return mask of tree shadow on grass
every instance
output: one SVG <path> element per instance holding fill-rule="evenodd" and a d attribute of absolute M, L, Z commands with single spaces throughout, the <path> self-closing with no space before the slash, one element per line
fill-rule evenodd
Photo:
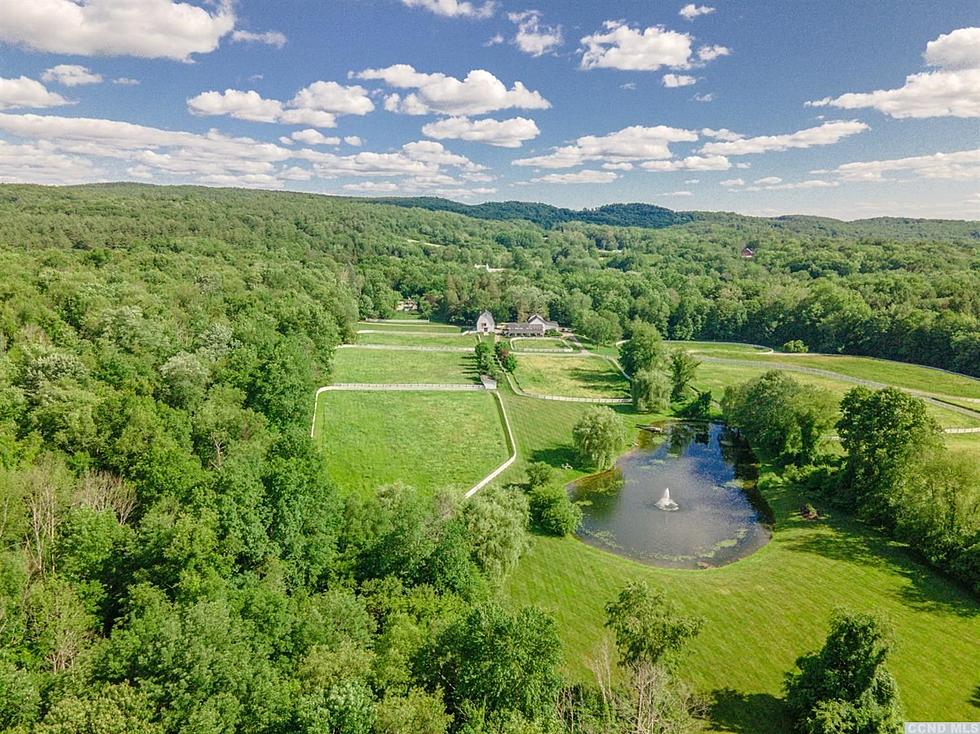
<path fill-rule="evenodd" d="M 908 582 L 896 594 L 904 604 L 923 611 L 952 613 L 964 617 L 975 617 L 980 610 L 977 604 L 956 581 L 943 575 L 930 567 L 908 546 L 885 536 L 874 528 L 840 510 L 828 510 L 818 504 L 822 520 L 810 522 L 803 519 L 796 509 L 808 498 L 791 487 L 770 487 L 766 490 L 766 498 L 775 509 L 778 520 L 777 532 L 793 533 L 792 537 L 782 541 L 782 547 L 791 551 L 813 554 L 862 567 L 887 569 L 904 577 Z"/>
<path fill-rule="evenodd" d="M 531 452 L 530 457 L 531 461 L 537 461 L 546 463 L 557 469 L 566 465 L 574 467 L 578 467 L 578 455 L 572 446 L 560 446 L 543 449 L 537 449 Z"/>
<path fill-rule="evenodd" d="M 568 375 L 576 382 L 587 387 L 600 390 L 605 396 L 616 397 L 626 393 L 626 381 L 617 373 L 605 371 L 597 371 L 579 367 L 569 370 Z"/>
<path fill-rule="evenodd" d="M 783 734 L 792 730 L 792 723 L 782 699 L 766 693 L 745 693 L 736 691 L 730 688 L 712 690 L 709 703 L 708 718 L 710 725 L 709 731 L 727 731 L 739 734 Z"/>

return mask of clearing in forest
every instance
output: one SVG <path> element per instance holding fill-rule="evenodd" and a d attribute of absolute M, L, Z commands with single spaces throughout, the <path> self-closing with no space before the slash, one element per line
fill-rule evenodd
<path fill-rule="evenodd" d="M 368 492 L 387 484 L 402 482 L 425 492 L 451 487 L 463 493 L 509 457 L 503 426 L 495 399 L 489 392 L 380 392 L 334 391 L 322 393 L 317 402 L 316 442 L 321 449 L 331 478 L 347 492 Z"/>
<path fill-rule="evenodd" d="M 629 396 L 629 383 L 611 362 L 595 356 L 568 356 L 529 354 L 525 353 L 517 356 L 517 368 L 514 373 L 515 380 L 524 391 L 531 395 L 554 395 L 568 397 L 607 398 L 621 398 Z"/>

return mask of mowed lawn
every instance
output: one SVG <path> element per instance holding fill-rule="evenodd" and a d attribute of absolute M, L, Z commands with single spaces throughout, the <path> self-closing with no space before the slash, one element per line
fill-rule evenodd
<path fill-rule="evenodd" d="M 516 352 L 532 351 L 545 349 L 550 350 L 563 350 L 568 351 L 577 348 L 570 342 L 560 338 L 542 337 L 537 338 L 514 338 L 509 340 L 509 345 L 512 350 Z"/>
<path fill-rule="evenodd" d="M 664 341 L 665 346 L 671 350 L 682 349 L 696 355 L 750 359 L 754 356 L 767 354 L 771 352 L 768 348 L 747 344 L 728 342 L 682 341 Z"/>
<path fill-rule="evenodd" d="M 514 377 L 522 389 L 529 394 L 577 397 L 629 397 L 629 383 L 607 359 L 591 356 L 565 356 L 521 354 L 517 358 L 518 364 Z"/>
<path fill-rule="evenodd" d="M 686 613 L 704 616 L 706 623 L 701 635 L 691 644 L 679 672 L 716 701 L 711 717 L 719 731 L 784 733 L 791 730 L 780 703 L 782 678 L 799 655 L 819 647 L 826 635 L 829 616 L 835 607 L 883 613 L 895 627 L 896 647 L 889 665 L 899 684 L 909 720 L 977 720 L 980 710 L 971 703 L 980 680 L 976 666 L 977 642 L 980 638 L 980 608 L 968 595 L 913 559 L 905 549 L 884 539 L 849 518 L 839 518 L 814 524 L 790 517 L 803 499 L 789 490 L 768 497 L 779 517 L 775 537 L 758 553 L 727 566 L 702 572 L 650 568 L 593 548 L 577 540 L 538 537 L 507 583 L 507 593 L 515 604 L 534 604 L 556 616 L 565 646 L 565 668 L 571 676 L 588 680 L 587 660 L 604 636 L 604 607 L 629 580 L 642 579 L 668 593 Z"/>
<path fill-rule="evenodd" d="M 344 490 L 365 493 L 387 484 L 402 482 L 427 492 L 449 487 L 463 492 L 488 474 L 509 456 L 504 431 L 495 399 L 488 393 L 390 392 L 337 392 L 321 393 L 317 406 L 317 444 L 321 449 L 330 475 Z"/>
<path fill-rule="evenodd" d="M 379 331 L 416 331 L 420 332 L 431 331 L 445 333 L 461 333 L 461 329 L 453 325 L 431 322 L 426 322 L 415 320 L 400 320 L 396 322 L 358 322 L 356 329 L 361 330 L 367 329 Z"/>
<path fill-rule="evenodd" d="M 332 375 L 334 383 L 435 383 L 464 384 L 478 382 L 478 377 L 474 354 L 466 353 L 395 351 L 360 349 L 355 347 L 335 350 Z"/>
<path fill-rule="evenodd" d="M 450 332 L 442 333 L 411 333 L 388 331 L 378 331 L 369 333 L 358 333 L 357 338 L 357 344 L 373 344 L 407 346 L 439 346 L 475 348 L 477 340 L 475 335 L 454 334 Z"/>

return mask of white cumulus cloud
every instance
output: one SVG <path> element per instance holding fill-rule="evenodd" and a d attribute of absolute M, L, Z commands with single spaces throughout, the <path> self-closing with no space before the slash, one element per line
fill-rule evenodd
<path fill-rule="evenodd" d="M 367 69 L 352 75 L 357 79 L 382 81 L 391 88 L 415 90 L 403 97 L 397 93 L 389 95 L 385 101 L 385 108 L 390 111 L 419 115 L 432 113 L 456 116 L 472 116 L 507 109 L 548 109 L 551 105 L 539 92 L 530 90 L 521 82 L 517 80 L 509 90 L 504 83 L 488 71 L 479 69 L 473 70 L 462 80 L 440 73 L 421 73 L 405 63 L 378 69 Z"/>
<path fill-rule="evenodd" d="M 698 6 L 693 3 L 689 3 L 682 7 L 679 12 L 679 15 L 687 20 L 692 21 L 697 17 L 713 13 L 714 13 L 716 8 L 707 6 Z"/>
<path fill-rule="evenodd" d="M 938 70 L 908 75 L 902 88 L 882 89 L 864 93 L 847 93 L 835 98 L 828 97 L 806 103 L 815 107 L 832 106 L 845 109 L 872 108 L 895 118 L 910 118 L 949 117 L 972 118 L 980 117 L 980 27 L 966 27 L 942 35 L 928 43 L 924 55 L 926 63 Z"/>
<path fill-rule="evenodd" d="M 542 23 L 540 12 L 531 10 L 518 13 L 508 13 L 508 19 L 517 24 L 518 28 L 513 42 L 521 51 L 536 57 L 550 52 L 561 46 L 563 42 L 562 32 L 560 26 L 549 26 Z"/>
<path fill-rule="evenodd" d="M 583 53 L 581 63 L 582 69 L 607 68 L 631 70 L 656 71 L 662 67 L 686 68 L 690 65 L 692 50 L 692 37 L 685 33 L 668 30 L 661 26 L 654 26 L 642 29 L 632 27 L 621 21 L 605 21 L 602 30 L 582 38 Z"/>
<path fill-rule="evenodd" d="M 536 138 L 541 132 L 533 119 L 519 117 L 503 120 L 487 119 L 473 120 L 463 117 L 451 117 L 426 124 L 421 131 L 428 137 L 439 139 L 456 139 L 475 142 L 480 142 L 499 147 L 514 148 L 520 147 L 523 142 Z"/>
<path fill-rule="evenodd" d="M 230 89 L 223 92 L 213 91 L 204 92 L 187 100 L 188 108 L 194 115 L 205 116 L 225 115 L 244 120 L 307 125 L 324 128 L 337 127 L 337 116 L 346 114 L 363 115 L 373 110 L 375 106 L 362 86 L 344 86 L 332 81 L 317 81 L 302 89 L 287 104 L 277 100 L 264 98 L 254 90 L 245 91 Z"/>
<path fill-rule="evenodd" d="M 571 168 L 588 161 L 621 162 L 661 159 L 669 159 L 673 156 L 668 144 L 675 142 L 695 142 L 698 138 L 697 132 L 665 126 L 632 126 L 603 136 L 588 135 L 578 138 L 573 145 L 559 147 L 547 154 L 513 161 L 513 165 L 546 168 Z"/>
<path fill-rule="evenodd" d="M 697 82 L 697 78 L 689 75 L 680 75 L 669 73 L 662 76 L 662 85 L 668 88 L 674 88 L 692 85 Z"/>
<path fill-rule="evenodd" d="M 849 181 L 881 182 L 889 179 L 888 174 L 910 175 L 916 178 L 938 180 L 980 180 L 980 148 L 976 148 L 948 153 L 938 152 L 934 154 L 893 159 L 853 162 L 839 166 L 829 172 Z"/>
<path fill-rule="evenodd" d="M 571 173 L 558 174 L 554 173 L 532 179 L 531 183 L 562 184 L 601 184 L 610 183 L 620 177 L 613 171 L 584 170 Z"/>
<path fill-rule="evenodd" d="M 20 108 L 31 108 L 38 109 L 66 105 L 71 103 L 59 94 L 49 91 L 42 83 L 24 76 L 16 78 L 0 78 L 0 110 Z"/>
<path fill-rule="evenodd" d="M 863 132 L 870 128 L 867 124 L 857 121 L 831 121 L 818 126 L 787 134 L 751 137 L 732 140 L 723 140 L 706 143 L 702 148 L 701 152 L 725 155 L 738 155 L 757 154 L 772 151 L 783 151 L 791 149 L 803 149 L 817 146 L 835 144 L 846 137 Z"/>
<path fill-rule="evenodd" d="M 126 55 L 149 58 L 165 58 L 186 61 L 194 54 L 209 53 L 218 47 L 220 39 L 233 31 L 236 20 L 231 0 L 221 1 L 211 10 L 187 3 L 168 0 L 5 0 L 0 3 L 0 40 L 41 51 L 86 56 L 115 56 Z"/>
<path fill-rule="evenodd" d="M 253 32 L 242 30 L 236 30 L 231 35 L 232 42 L 255 42 L 273 46 L 277 48 L 282 48 L 287 42 L 286 36 L 282 33 L 277 31 L 257 32 Z"/>
<path fill-rule="evenodd" d="M 494 14 L 497 4 L 491 0 L 479 4 L 470 2 L 466 0 L 401 0 L 403 4 L 408 7 L 425 9 L 437 15 L 445 17 L 488 18 Z"/>
<path fill-rule="evenodd" d="M 60 64 L 46 70 L 42 75 L 42 81 L 56 83 L 70 87 L 102 83 L 103 78 L 100 74 L 94 73 L 84 66 L 67 64 Z"/>

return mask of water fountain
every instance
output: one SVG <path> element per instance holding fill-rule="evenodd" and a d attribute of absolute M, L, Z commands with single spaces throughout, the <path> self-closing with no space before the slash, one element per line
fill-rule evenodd
<path fill-rule="evenodd" d="M 665 488 L 662 498 L 656 502 L 656 506 L 663 511 L 675 511 L 679 510 L 678 504 L 670 498 L 669 488 Z"/>

